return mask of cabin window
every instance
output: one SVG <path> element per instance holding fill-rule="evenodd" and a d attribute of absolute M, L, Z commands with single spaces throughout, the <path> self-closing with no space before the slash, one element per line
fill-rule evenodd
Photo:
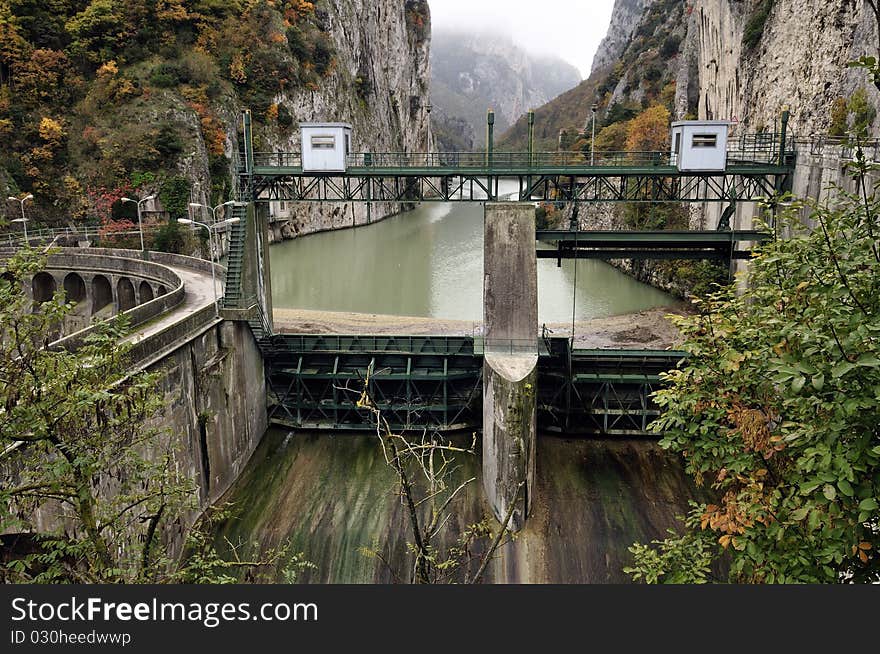
<path fill-rule="evenodd" d="M 344 139 L 345 137 L 345 153 L 347 157 L 350 153 L 350 135 L 346 133 Z"/>
<path fill-rule="evenodd" d="M 317 135 L 311 137 L 311 146 L 313 150 L 318 150 L 323 149 L 334 150 L 336 147 L 336 140 L 335 136 L 329 135 Z"/>
<path fill-rule="evenodd" d="M 692 147 L 697 148 L 716 148 L 717 146 L 718 134 L 693 134 Z"/>

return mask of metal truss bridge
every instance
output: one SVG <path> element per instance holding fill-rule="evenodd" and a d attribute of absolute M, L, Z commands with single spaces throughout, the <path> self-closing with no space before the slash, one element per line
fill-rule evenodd
<path fill-rule="evenodd" d="M 345 156 L 345 172 L 314 173 L 304 170 L 301 152 L 254 152 L 250 112 L 244 112 L 244 150 L 239 159 L 239 195 L 248 201 L 405 203 L 442 202 L 552 201 L 573 203 L 622 202 L 720 202 L 751 201 L 772 197 L 785 188 L 795 166 L 795 153 L 786 150 L 787 114 L 783 116 L 782 133 L 744 134 L 728 146 L 726 170 L 717 172 L 681 171 L 677 165 L 677 155 L 661 152 L 595 152 L 563 151 L 543 153 L 534 152 L 530 135 L 529 152 L 507 153 L 494 151 L 493 118 L 489 119 L 489 140 L 485 152 L 421 153 L 356 153 Z M 517 192 L 500 191 L 501 180 L 517 182 Z"/>
<path fill-rule="evenodd" d="M 472 337 L 338 336 L 277 335 L 262 341 L 272 398 L 272 420 L 279 425 L 301 429 L 365 431 L 375 427 L 371 413 L 356 406 L 364 389 L 394 430 L 452 430 L 479 428 L 482 422 L 482 377 L 484 344 Z M 548 338 L 539 340 L 538 430 L 575 435 L 628 436 L 654 436 L 647 427 L 660 414 L 650 395 L 662 385 L 660 374 L 675 367 L 685 354 L 671 351 L 636 351 L 572 350 L 568 338 Z"/>
<path fill-rule="evenodd" d="M 740 153 L 730 151 L 727 171 L 717 173 L 680 171 L 664 153 L 605 153 L 592 164 L 582 153 L 556 152 L 552 153 L 497 153 L 488 159 L 486 153 L 362 154 L 351 155 L 346 172 L 319 174 L 303 172 L 299 153 L 255 153 L 243 166 L 242 184 L 257 202 L 283 201 L 296 202 L 377 202 L 394 203 L 439 202 L 551 201 L 580 203 L 615 202 L 712 202 L 749 201 L 772 197 L 779 191 L 793 170 L 792 160 L 773 161 L 773 153 L 749 155 L 755 160 L 744 159 Z M 517 182 L 517 191 L 513 194 L 500 191 L 501 180 Z"/>
<path fill-rule="evenodd" d="M 653 259 L 711 259 L 728 261 L 732 259 L 749 259 L 752 251 L 736 249 L 742 243 L 762 243 L 774 238 L 769 232 L 747 230 L 663 231 L 592 231 L 538 230 L 536 234 L 538 242 L 556 243 L 556 249 L 538 249 L 537 258 L 554 259 Z"/>
<path fill-rule="evenodd" d="M 246 314 L 264 355 L 275 423 L 301 429 L 373 430 L 373 414 L 357 406 L 365 390 L 394 430 L 451 430 L 481 426 L 483 357 L 488 345 L 473 337 L 296 336 L 274 334 L 260 303 L 244 285 L 245 264 L 254 234 L 246 237 L 245 220 L 256 203 L 283 202 L 328 203 L 509 202 L 554 202 L 578 205 L 584 203 L 728 203 L 716 231 L 581 231 L 577 229 L 537 232 L 538 258 L 639 259 L 745 259 L 751 255 L 748 245 L 772 238 L 767 233 L 729 229 L 736 202 L 770 200 L 789 188 L 795 165 L 796 153 L 786 150 L 787 114 L 783 118 L 781 134 L 743 135 L 728 148 L 725 171 L 680 171 L 675 155 L 657 152 L 595 152 L 509 153 L 495 152 L 491 135 L 485 153 L 364 153 L 347 155 L 343 172 L 306 172 L 299 152 L 254 153 L 249 114 L 244 119 L 243 149 L 238 162 L 238 202 L 232 212 L 243 219 L 232 232 L 224 308 Z M 650 395 L 662 385 L 662 373 L 676 367 L 685 355 L 673 351 L 579 350 L 566 338 L 539 338 L 523 347 L 538 354 L 538 418 L 540 431 L 605 436 L 650 436 L 649 424 L 660 414 Z"/>

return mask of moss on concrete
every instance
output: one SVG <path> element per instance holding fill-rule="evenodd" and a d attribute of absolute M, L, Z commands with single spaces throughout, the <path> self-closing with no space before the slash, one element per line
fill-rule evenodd
<path fill-rule="evenodd" d="M 239 516 L 222 524 L 215 535 L 222 547 L 223 538 L 271 547 L 288 538 L 318 569 L 304 573 L 300 580 L 312 583 L 365 583 L 394 581 L 382 564 L 359 554 L 358 548 L 382 542 L 399 569 L 405 568 L 405 547 L 408 536 L 405 515 L 393 490 L 394 477 L 385 465 L 374 438 L 367 436 L 294 434 L 270 430 L 241 479 L 224 499 L 234 502 Z M 534 504 L 526 528 L 491 567 L 486 581 L 505 582 L 603 583 L 628 581 L 621 568 L 630 562 L 627 548 L 635 541 L 660 537 L 696 494 L 678 461 L 666 455 L 655 443 L 644 441 L 585 441 L 544 437 L 539 439 Z M 488 514 L 478 479 L 457 507 L 457 525 L 475 521 Z M 478 459 L 462 460 L 461 479 L 481 475 Z"/>

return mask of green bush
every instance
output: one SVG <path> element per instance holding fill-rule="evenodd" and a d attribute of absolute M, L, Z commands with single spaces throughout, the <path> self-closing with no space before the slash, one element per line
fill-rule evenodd
<path fill-rule="evenodd" d="M 680 50 L 681 38 L 675 35 L 671 35 L 665 39 L 661 47 L 660 52 L 661 57 L 665 59 L 670 58 L 677 55 Z"/>
<path fill-rule="evenodd" d="M 744 32 L 742 41 L 744 49 L 748 51 L 752 50 L 759 44 L 763 34 L 766 22 L 775 4 L 775 0 L 763 0 L 753 11 L 746 25 Z"/>
<path fill-rule="evenodd" d="M 154 140 L 154 146 L 157 152 L 162 156 L 163 160 L 167 161 L 180 153 L 183 148 L 183 144 L 173 125 L 169 123 L 163 123 L 156 133 Z"/>
<path fill-rule="evenodd" d="M 162 226 L 156 233 L 154 239 L 153 247 L 158 251 L 177 254 L 182 254 L 186 251 L 187 236 L 182 225 L 176 221 L 172 221 Z"/>
<path fill-rule="evenodd" d="M 285 128 L 290 127 L 294 122 L 292 114 L 290 112 L 284 104 L 280 104 L 278 107 L 278 116 L 277 120 L 279 125 Z"/>
<path fill-rule="evenodd" d="M 327 36 L 322 34 L 315 42 L 312 56 L 316 72 L 321 76 L 325 76 L 329 70 L 334 54 L 334 49 Z"/>
<path fill-rule="evenodd" d="M 185 177 L 181 176 L 173 176 L 163 182 L 160 189 L 159 197 L 166 212 L 167 211 L 173 222 L 181 218 L 186 218 L 188 214 L 188 208 L 191 189 L 189 180 Z"/>

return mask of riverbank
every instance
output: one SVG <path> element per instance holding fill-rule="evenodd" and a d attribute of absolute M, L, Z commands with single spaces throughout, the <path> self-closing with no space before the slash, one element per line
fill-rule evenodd
<path fill-rule="evenodd" d="M 481 334 L 482 325 L 478 322 L 404 316 L 306 310 L 275 309 L 274 313 L 275 329 L 278 333 L 296 334 L 407 335 L 472 336 Z M 575 322 L 575 344 L 583 348 L 666 349 L 677 347 L 681 341 L 680 334 L 670 319 L 670 315 L 686 315 L 688 306 L 683 303 L 671 307 L 657 308 L 626 314 Z M 547 328 L 554 336 L 570 336 L 572 323 L 548 323 Z"/>

